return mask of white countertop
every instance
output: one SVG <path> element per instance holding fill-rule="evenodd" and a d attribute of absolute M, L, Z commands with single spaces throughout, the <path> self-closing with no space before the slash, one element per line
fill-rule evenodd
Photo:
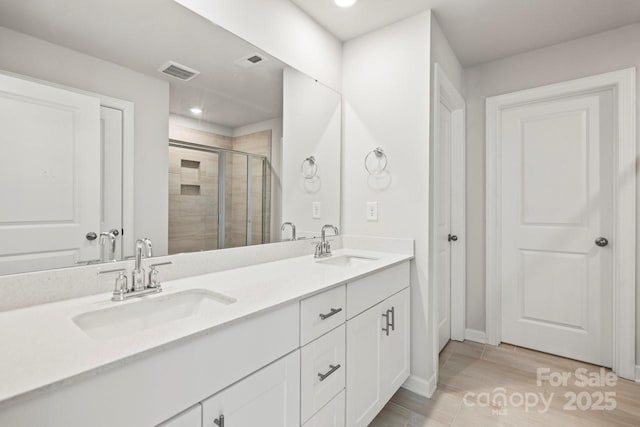
<path fill-rule="evenodd" d="M 348 249 L 334 250 L 334 257 L 344 254 L 368 257 L 376 259 L 358 266 L 348 267 L 320 264 L 309 255 L 182 279 L 164 282 L 162 293 L 121 302 L 111 302 L 111 293 L 106 293 L 0 313 L 0 340 L 2 347 L 0 354 L 0 406 L 27 394 L 44 391 L 71 380 L 94 374 L 107 367 L 133 360 L 152 351 L 160 351 L 163 347 L 187 338 L 208 333 L 215 329 L 288 303 L 293 302 L 393 265 L 412 259 L 413 255 Z M 136 333 L 123 332 L 122 336 L 107 340 L 97 341 L 85 334 L 71 319 L 79 314 L 157 297 L 190 289 L 202 289 L 216 292 L 237 299 L 234 304 L 218 306 L 213 310 Z"/>

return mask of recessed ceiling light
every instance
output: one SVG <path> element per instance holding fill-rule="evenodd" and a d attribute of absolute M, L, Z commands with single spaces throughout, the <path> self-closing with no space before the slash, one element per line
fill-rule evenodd
<path fill-rule="evenodd" d="M 345 8 L 353 6 L 357 1 L 358 0 L 334 0 L 335 4 L 340 7 Z"/>
<path fill-rule="evenodd" d="M 190 107 L 190 112 L 193 114 L 199 115 L 203 113 L 203 110 L 200 108 L 196 107 L 192 107 L 191 109 Z"/>

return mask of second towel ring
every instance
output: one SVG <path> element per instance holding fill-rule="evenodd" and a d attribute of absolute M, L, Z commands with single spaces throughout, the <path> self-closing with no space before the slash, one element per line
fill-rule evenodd
<path fill-rule="evenodd" d="M 310 179 L 314 178 L 317 174 L 318 168 L 316 160 L 314 156 L 310 156 L 303 161 L 301 165 L 301 173 L 304 179 Z M 306 167 L 307 163 L 309 165 L 307 169 Z"/>
<path fill-rule="evenodd" d="M 388 159 L 382 148 L 377 147 L 366 155 L 364 161 L 365 168 L 370 175 L 378 175 L 385 171 L 388 163 Z M 377 169 L 371 170 L 368 164 L 369 159 L 373 154 L 378 159 L 379 165 Z"/>

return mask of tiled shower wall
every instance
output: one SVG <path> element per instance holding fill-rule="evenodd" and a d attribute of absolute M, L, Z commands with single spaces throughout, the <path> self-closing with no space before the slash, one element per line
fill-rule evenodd
<path fill-rule="evenodd" d="M 174 147 L 169 147 L 169 254 L 218 249 L 218 173 L 219 159 L 217 154 Z M 247 239 L 246 179 L 247 169 L 246 156 L 227 153 L 225 176 L 227 190 L 225 204 L 225 247 L 245 246 Z M 271 130 L 235 137 L 230 137 L 171 124 L 170 131 L 171 139 L 266 156 L 270 163 L 271 147 Z M 251 222 L 251 244 L 262 243 L 262 231 L 265 226 L 265 242 L 269 242 L 270 206 L 270 171 L 267 170 L 265 209 L 266 217 L 264 223 L 262 216 L 263 205 L 262 196 L 262 162 L 254 159 L 252 163 Z"/>

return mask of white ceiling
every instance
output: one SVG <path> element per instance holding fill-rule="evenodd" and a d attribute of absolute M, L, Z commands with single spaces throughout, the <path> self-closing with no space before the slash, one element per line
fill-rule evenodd
<path fill-rule="evenodd" d="M 171 0 L 0 0 L 0 25 L 24 33 L 118 64 L 170 83 L 170 109 L 172 113 L 194 117 L 188 110 L 195 105 L 204 108 L 203 120 L 231 127 L 236 127 L 278 117 L 282 115 L 282 71 L 284 64 L 271 57 L 264 63 L 253 68 L 245 69 L 235 64 L 236 60 L 259 51 L 250 44 L 184 8 Z M 169 60 L 174 60 L 203 73 L 187 83 L 159 73 L 157 69 Z"/>
<path fill-rule="evenodd" d="M 360 0 L 351 8 L 343 9 L 336 6 L 333 0 L 292 0 L 338 38 L 345 41 L 429 9 L 433 10 L 450 43 L 464 66 L 471 66 L 519 53 L 615 28 L 640 21 L 640 0 Z"/>

